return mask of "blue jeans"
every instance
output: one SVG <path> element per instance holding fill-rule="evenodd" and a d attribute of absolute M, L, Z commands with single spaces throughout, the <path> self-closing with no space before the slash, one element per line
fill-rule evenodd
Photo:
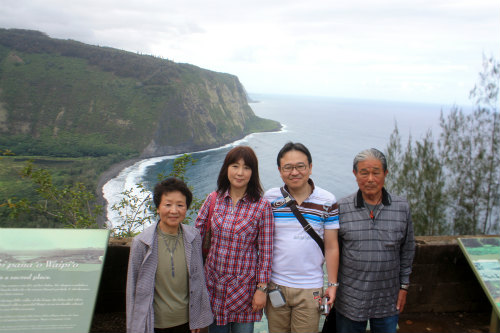
<path fill-rule="evenodd" d="M 254 328 L 254 324 L 253 322 L 247 323 L 239 323 L 231 322 L 225 325 L 217 325 L 214 323 L 209 326 L 209 333 L 253 333 Z"/>
<path fill-rule="evenodd" d="M 336 314 L 336 323 L 337 333 L 366 333 L 367 321 L 354 321 L 344 316 L 337 311 Z M 399 315 L 389 316 L 391 317 L 377 318 L 370 318 L 370 333 L 397 333 L 397 326 Z"/>

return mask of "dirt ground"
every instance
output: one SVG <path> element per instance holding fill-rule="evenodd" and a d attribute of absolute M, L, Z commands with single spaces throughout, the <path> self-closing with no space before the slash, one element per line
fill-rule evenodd
<path fill-rule="evenodd" d="M 406 314 L 404 313 L 400 315 L 399 326 L 399 333 L 420 333 L 431 332 L 454 333 L 476 333 L 489 332 L 489 326 L 491 317 L 491 313 L 410 313 Z"/>
<path fill-rule="evenodd" d="M 399 322 L 399 333 L 424 333 L 428 332 L 451 333 L 488 333 L 491 313 L 463 313 L 413 313 L 401 314 Z M 120 333 L 126 331 L 125 318 L 125 313 L 110 313 L 106 314 L 95 314 L 90 333 Z"/>

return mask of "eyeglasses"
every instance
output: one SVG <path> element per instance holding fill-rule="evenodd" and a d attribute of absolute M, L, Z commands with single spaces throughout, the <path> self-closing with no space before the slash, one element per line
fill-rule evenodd
<path fill-rule="evenodd" d="M 288 173 L 293 171 L 293 169 L 295 169 L 299 172 L 301 172 L 305 171 L 307 167 L 306 164 L 302 163 L 300 163 L 296 165 L 287 164 L 282 167 L 281 168 L 282 171 Z"/>

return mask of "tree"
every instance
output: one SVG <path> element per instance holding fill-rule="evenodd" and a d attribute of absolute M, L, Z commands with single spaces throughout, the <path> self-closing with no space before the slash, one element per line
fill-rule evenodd
<path fill-rule="evenodd" d="M 422 235 L 442 234 L 450 231 L 455 234 L 485 234 L 498 230 L 498 223 L 493 222 L 500 216 L 500 149 L 498 105 L 498 97 L 500 77 L 500 66 L 496 60 L 483 58 L 483 71 L 480 75 L 479 83 L 471 91 L 470 97 L 475 105 L 473 113 L 466 113 L 455 105 L 446 117 L 441 111 L 440 123 L 441 131 L 436 144 L 430 130 L 424 138 L 414 142 L 409 136 L 407 148 L 403 150 L 397 126 L 391 135 L 387 150 L 389 169 L 387 185 L 393 192 L 407 196 L 412 210 L 416 233 Z"/>
<path fill-rule="evenodd" d="M 145 187 L 144 183 L 137 183 L 134 187 L 122 192 L 123 197 L 118 204 L 113 205 L 111 209 L 117 212 L 124 222 L 113 229 L 113 234 L 117 237 L 130 237 L 134 236 L 144 229 L 144 227 L 154 222 L 156 218 L 156 210 L 154 205 L 151 191 Z M 157 180 L 160 181 L 168 177 L 175 177 L 180 179 L 187 183 L 188 179 L 186 176 L 186 172 L 189 166 L 195 164 L 196 160 L 189 154 L 184 154 L 174 160 L 172 170 L 167 174 L 161 173 L 157 175 Z M 189 224 L 195 219 L 203 201 L 193 196 L 193 200 L 189 209 L 183 222 Z"/>
<path fill-rule="evenodd" d="M 411 178 L 412 182 L 412 199 L 410 203 L 413 207 L 412 214 L 414 220 L 419 222 L 415 228 L 415 233 L 423 235 L 440 235 L 445 233 L 448 229 L 445 216 L 447 198 L 444 187 L 445 181 L 439 157 L 438 157 L 433 137 L 431 131 L 428 131 L 425 137 L 420 141 L 416 142 L 416 146 L 413 159 L 414 163 L 414 177 Z"/>
<path fill-rule="evenodd" d="M 483 71 L 480 75 L 479 85 L 475 86 L 470 95 L 476 105 L 472 114 L 465 114 L 462 110 L 455 107 L 446 118 L 441 114 L 441 154 L 448 176 L 447 187 L 450 197 L 454 198 L 451 209 L 451 218 L 453 222 L 453 229 L 455 233 L 466 234 L 487 233 L 495 230 L 499 226 L 493 222 L 493 218 L 499 216 L 499 200 L 500 190 L 499 186 L 500 176 L 498 168 L 500 161 L 499 118 L 497 106 L 500 76 L 500 64 L 492 58 L 483 58 Z"/>
<path fill-rule="evenodd" d="M 414 146 L 410 135 L 405 152 L 402 148 L 400 135 L 396 124 L 395 129 L 391 135 L 389 144 L 386 151 L 389 171 L 386 184 L 392 192 L 406 197 L 411 207 L 415 233 L 419 235 L 437 235 L 445 233 L 447 229 L 445 214 L 445 205 L 444 178 L 431 131 L 428 131 L 422 141 L 417 141 Z"/>
<path fill-rule="evenodd" d="M 121 225 L 112 228 L 113 236 L 122 237 L 132 237 L 139 233 L 138 229 L 144 229 L 144 226 L 152 223 L 155 212 L 153 206 L 151 192 L 145 187 L 143 183 L 138 183 L 132 188 L 121 192 L 122 198 L 118 203 L 113 205 L 111 209 L 117 212 L 123 221 Z"/>
<path fill-rule="evenodd" d="M 33 162 L 29 161 L 22 171 L 21 177 L 30 179 L 35 186 L 41 200 L 35 200 L 10 198 L 0 205 L 6 209 L 11 217 L 21 217 L 25 214 L 36 213 L 37 221 L 45 217 L 43 226 L 51 226 L 45 224 L 49 221 L 55 221 L 56 225 L 62 225 L 69 228 L 98 228 L 97 218 L 102 212 L 102 206 L 94 204 L 95 197 L 93 193 L 87 190 L 83 183 L 61 186 L 54 185 L 51 173 L 45 169 L 35 169 Z M 123 197 L 121 201 L 112 207 L 122 218 L 124 223 L 112 230 L 114 235 L 120 237 L 126 237 L 133 236 L 139 232 L 147 225 L 154 222 L 156 211 L 153 204 L 151 191 L 141 183 L 128 190 L 122 192 Z M 186 154 L 174 160 L 172 171 L 167 176 L 162 173 L 157 176 L 160 181 L 167 177 L 174 176 L 187 182 L 186 172 L 188 167 L 197 161 L 190 155 Z M 184 223 L 189 223 L 194 220 L 203 201 L 194 197 Z M 12 154 L 9 150 L 0 151 L 3 155 Z"/>
<path fill-rule="evenodd" d="M 385 152 L 387 163 L 388 174 L 385 182 L 385 186 L 395 193 L 402 194 L 404 193 L 404 175 L 402 175 L 402 171 L 404 158 L 401 142 L 401 138 L 397 124 L 395 121 L 395 126 L 393 131 L 390 136 L 388 145 Z"/>
<path fill-rule="evenodd" d="M 22 172 L 22 176 L 31 180 L 36 186 L 36 191 L 43 199 L 37 202 L 31 202 L 26 199 L 17 200 L 13 198 L 8 199 L 6 205 L 10 209 L 11 214 L 15 216 L 24 212 L 36 212 L 53 218 L 62 225 L 68 228 L 98 228 L 97 218 L 102 211 L 102 207 L 94 204 L 95 197 L 92 192 L 88 191 L 82 183 L 76 183 L 72 185 L 67 185 L 59 187 L 53 184 L 50 172 L 44 169 L 35 169 L 33 164 L 30 160 Z"/>

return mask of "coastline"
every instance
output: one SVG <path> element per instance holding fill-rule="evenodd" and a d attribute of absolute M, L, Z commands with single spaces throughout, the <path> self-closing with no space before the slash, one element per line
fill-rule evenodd
<path fill-rule="evenodd" d="M 104 197 L 103 188 L 106 183 L 115 178 L 125 169 L 141 161 L 156 157 L 166 157 L 181 154 L 190 154 L 198 152 L 220 149 L 232 145 L 237 145 L 239 141 L 241 141 L 254 134 L 276 132 L 278 133 L 284 131 L 286 126 L 280 123 L 280 128 L 277 130 L 270 130 L 248 133 L 232 140 L 226 143 L 222 143 L 219 145 L 208 145 L 204 149 L 192 150 L 180 152 L 173 152 L 169 154 L 165 154 L 142 156 L 122 161 L 113 165 L 99 176 L 96 188 L 96 200 L 97 204 L 102 206 L 103 211 L 97 219 L 97 222 L 100 227 L 106 227 L 107 223 L 108 202 Z"/>
<path fill-rule="evenodd" d="M 118 176 L 121 171 L 130 166 L 144 159 L 142 158 L 134 158 L 119 162 L 113 165 L 99 176 L 98 181 L 96 187 L 96 200 L 97 204 L 102 206 L 103 211 L 97 219 L 97 222 L 100 227 L 105 227 L 107 220 L 107 208 L 108 202 L 104 197 L 103 190 L 103 186 L 109 181 L 114 178 Z"/>

